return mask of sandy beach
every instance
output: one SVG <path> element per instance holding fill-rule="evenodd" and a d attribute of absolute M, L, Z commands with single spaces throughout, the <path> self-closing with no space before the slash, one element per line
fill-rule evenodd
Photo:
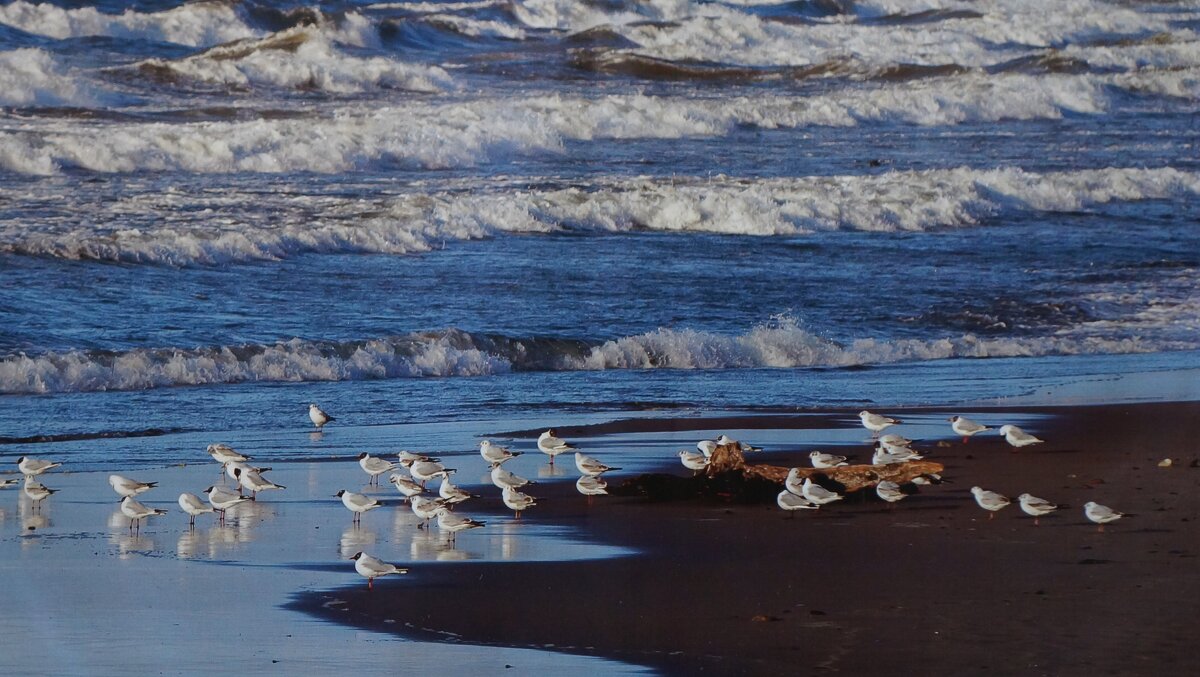
<path fill-rule="evenodd" d="M 963 674 L 1193 674 L 1200 664 L 1189 648 L 1192 622 L 1200 608 L 1200 579 L 1195 576 L 1200 476 L 1194 442 L 1200 432 L 1200 403 L 979 410 L 971 416 L 988 423 L 1032 416 L 1046 444 L 1013 452 L 998 435 L 981 435 L 964 444 L 942 431 L 942 444 L 919 444 L 946 465 L 947 482 L 890 507 L 872 497 L 856 496 L 815 513 L 786 518 L 774 505 L 744 505 L 712 500 L 653 502 L 637 496 L 614 496 L 588 507 L 565 482 L 538 486 L 538 495 L 547 499 L 530 519 L 570 526 L 598 541 L 636 550 L 631 556 L 595 560 L 464 564 L 415 570 L 403 580 L 384 580 L 370 593 L 361 585 L 297 595 L 292 607 L 341 623 L 422 639 L 540 649 L 613 658 L 671 674 L 772 674 L 826 671 L 850 674 L 889 674 L 911 671 Z M 990 520 L 968 494 L 975 484 L 1014 497 L 1022 491 L 1070 505 L 1036 525 L 1013 504 Z M 724 428 L 786 430 L 788 416 L 713 421 L 673 419 L 607 425 L 604 433 Z M 794 427 L 842 426 L 858 440 L 831 451 L 869 455 L 862 429 L 854 430 L 852 412 L 823 412 L 816 417 L 792 416 Z M 1101 532 L 1081 514 L 1090 499 L 1132 514 Z M 918 424 L 921 432 L 938 430 L 950 410 L 890 411 Z M 810 447 L 767 451 L 751 460 L 799 466 Z M 586 434 L 581 428 L 560 430 L 563 435 Z"/>

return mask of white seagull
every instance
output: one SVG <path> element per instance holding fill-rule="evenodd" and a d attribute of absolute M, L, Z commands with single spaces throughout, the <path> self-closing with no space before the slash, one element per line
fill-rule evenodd
<path fill-rule="evenodd" d="M 793 467 L 789 471 L 785 481 L 785 488 L 792 493 L 799 495 L 803 495 L 803 485 L 804 479 L 801 475 L 801 468 Z"/>
<path fill-rule="evenodd" d="M 687 468 L 694 471 L 703 471 L 707 466 L 710 460 L 703 454 L 690 452 L 686 450 L 682 450 L 677 453 L 683 465 Z"/>
<path fill-rule="evenodd" d="M 408 468 L 413 478 L 419 482 L 424 486 L 426 482 L 437 477 L 445 477 L 457 471 L 445 467 L 441 462 L 427 460 L 405 461 L 401 460 L 401 464 Z"/>
<path fill-rule="evenodd" d="M 565 452 L 574 450 L 576 448 L 564 440 L 554 436 L 554 431 L 550 429 L 541 434 L 538 439 L 537 444 L 540 451 L 550 456 L 550 464 L 553 464 L 556 456 Z"/>
<path fill-rule="evenodd" d="M 151 508 L 137 501 L 131 496 L 127 496 L 122 500 L 120 508 L 122 513 L 131 519 L 130 530 L 133 531 L 136 527 L 140 532 L 140 521 L 144 518 L 151 516 L 167 514 L 167 510 L 161 509 Z"/>
<path fill-rule="evenodd" d="M 1097 503 L 1092 500 L 1084 504 L 1084 512 L 1087 519 L 1099 525 L 1098 531 L 1104 531 L 1104 524 L 1115 521 L 1122 518 L 1125 514 L 1114 510 L 1106 506 Z"/>
<path fill-rule="evenodd" d="M 818 505 L 822 505 L 843 499 L 843 496 L 835 492 L 830 491 L 812 482 L 810 478 L 805 478 L 802 488 L 802 495 L 811 502 Z"/>
<path fill-rule="evenodd" d="M 232 461 L 244 462 L 249 460 L 249 457 L 239 453 L 227 444 L 219 443 L 208 445 L 207 452 L 212 456 L 214 460 L 224 465 Z"/>
<path fill-rule="evenodd" d="M 598 476 L 608 471 L 619 470 L 622 468 L 608 466 L 589 456 L 577 451 L 575 454 L 575 460 L 577 468 L 583 475 Z"/>
<path fill-rule="evenodd" d="M 51 489 L 47 487 L 31 477 L 27 476 L 25 482 L 23 489 L 24 493 L 32 502 L 32 507 L 33 511 L 40 511 L 40 502 L 60 490 Z"/>
<path fill-rule="evenodd" d="M 712 440 L 701 440 L 696 445 L 699 451 L 703 454 L 706 459 L 710 457 L 717 447 L 717 443 Z"/>
<path fill-rule="evenodd" d="M 0 489 L 7 488 L 15 485 L 19 483 L 18 479 L 13 478 L 11 479 L 6 479 L 0 480 Z"/>
<path fill-rule="evenodd" d="M 117 494 L 123 498 L 136 496 L 149 490 L 157 486 L 157 482 L 141 482 L 118 475 L 114 474 L 108 477 L 109 484 Z"/>
<path fill-rule="evenodd" d="M 183 511 L 189 515 L 189 526 L 194 527 L 196 517 L 202 514 L 214 512 L 214 508 L 210 505 L 206 505 L 200 498 L 190 493 L 185 492 L 180 494 L 178 499 L 178 503 Z"/>
<path fill-rule="evenodd" d="M 325 424 L 336 420 L 334 417 L 330 416 L 314 403 L 310 403 L 309 408 L 309 416 L 311 421 L 318 430 L 321 430 Z"/>
<path fill-rule="evenodd" d="M 824 469 L 847 465 L 847 456 L 836 455 L 813 450 L 809 455 L 811 463 L 814 468 Z"/>
<path fill-rule="evenodd" d="M 777 505 L 784 510 L 790 512 L 801 510 L 808 510 L 819 509 L 819 506 L 814 504 L 802 496 L 793 493 L 786 489 L 777 494 Z"/>
<path fill-rule="evenodd" d="M 418 529 L 423 529 L 429 520 L 437 516 L 437 512 L 444 507 L 442 499 L 434 499 L 422 496 L 415 496 L 410 499 L 410 507 L 414 514 L 423 521 L 418 525 Z"/>
<path fill-rule="evenodd" d="M 894 433 L 890 433 L 880 436 L 879 441 L 886 445 L 904 447 L 910 446 L 914 441 L 901 435 Z"/>
<path fill-rule="evenodd" d="M 353 512 L 353 517 L 352 522 L 360 522 L 361 514 L 384 505 L 377 500 L 365 495 L 340 489 L 335 496 L 341 498 L 345 507 Z"/>
<path fill-rule="evenodd" d="M 1043 443 L 1042 440 L 1026 432 L 1016 425 L 1007 424 L 999 427 L 999 433 L 1004 436 L 1008 444 L 1016 448 L 1019 448 L 1036 444 Z"/>
<path fill-rule="evenodd" d="M 443 476 L 439 489 L 439 495 L 444 501 L 444 505 L 454 505 L 465 501 L 475 496 L 474 495 L 452 484 L 448 476 Z"/>
<path fill-rule="evenodd" d="M 519 476 L 505 469 L 501 466 L 497 466 L 491 470 L 491 480 L 496 487 L 503 489 L 507 487 L 517 489 L 532 483 L 530 480 Z"/>
<path fill-rule="evenodd" d="M 1039 520 L 1040 516 L 1049 514 L 1061 507 L 1044 499 L 1033 496 L 1027 493 L 1022 493 L 1018 498 L 1019 504 L 1023 512 L 1035 518 L 1035 526 L 1039 524 Z"/>
<path fill-rule="evenodd" d="M 883 430 L 894 425 L 901 423 L 900 419 L 895 419 L 863 410 L 858 415 L 863 426 L 869 430 L 874 434 L 878 434 Z"/>
<path fill-rule="evenodd" d="M 440 507 L 437 511 L 437 516 L 438 526 L 441 531 L 449 532 L 451 542 L 455 542 L 457 532 L 468 529 L 484 527 L 485 523 L 473 519 L 468 517 L 455 514 L 445 507 Z"/>
<path fill-rule="evenodd" d="M 250 498 L 238 495 L 222 487 L 211 486 L 204 491 L 207 496 L 210 504 L 214 509 L 220 513 L 219 521 L 224 522 L 226 510 L 233 506 L 250 500 Z"/>
<path fill-rule="evenodd" d="M 882 480 L 876 486 L 876 492 L 879 497 L 890 504 L 902 500 L 907 495 L 902 492 L 900 487 L 897 483 L 886 480 Z"/>
<path fill-rule="evenodd" d="M 512 452 L 508 448 L 495 444 L 488 440 L 483 440 L 480 446 L 480 453 L 483 459 L 492 466 L 499 465 L 517 456 L 521 455 L 521 452 Z"/>
<path fill-rule="evenodd" d="M 256 467 L 240 461 L 230 461 L 224 465 L 227 476 L 234 480 L 240 493 L 242 486 L 238 471 L 244 473 L 252 471 L 260 474 L 271 470 L 271 467 Z"/>
<path fill-rule="evenodd" d="M 520 519 L 521 512 L 526 509 L 535 505 L 536 502 L 534 498 L 515 489 L 506 487 L 502 491 L 502 498 L 505 505 L 514 511 L 516 519 Z"/>
<path fill-rule="evenodd" d="M 241 468 L 235 468 L 234 473 L 239 485 L 249 489 L 252 493 L 251 500 L 256 500 L 256 493 L 269 490 L 282 490 L 287 488 L 262 477 L 258 471 L 252 470 L 244 470 Z"/>
<path fill-rule="evenodd" d="M 964 445 L 972 435 L 991 429 L 964 417 L 955 415 L 948 419 L 952 425 L 952 429 L 955 433 L 963 438 Z"/>
<path fill-rule="evenodd" d="M 355 570 L 368 580 L 368 589 L 373 589 L 373 578 L 396 574 L 408 574 L 408 569 L 400 568 L 360 551 L 348 559 L 355 560 Z"/>
<path fill-rule="evenodd" d="M 61 463 L 42 460 L 22 456 L 18 460 L 18 468 L 23 475 L 28 478 L 39 475 L 53 468 L 61 466 Z"/>
<path fill-rule="evenodd" d="M 371 457 L 368 452 L 363 452 L 358 457 L 358 461 L 360 466 L 370 477 L 369 483 L 378 483 L 378 476 L 395 470 L 396 464 L 379 457 Z"/>
<path fill-rule="evenodd" d="M 900 456 L 917 455 L 917 452 L 906 445 L 885 441 L 881 438 L 879 441 L 878 447 L 882 448 L 889 453 Z"/>
<path fill-rule="evenodd" d="M 921 460 L 922 456 L 910 450 L 906 453 L 899 454 L 889 453 L 882 445 L 877 447 L 872 457 L 872 465 L 878 466 L 908 462 L 906 461 Z"/>
<path fill-rule="evenodd" d="M 595 495 L 607 495 L 607 483 L 602 477 L 585 475 L 579 478 L 576 483 L 577 491 L 581 494 L 587 496 L 589 506 L 592 502 Z"/>
<path fill-rule="evenodd" d="M 406 465 L 419 461 L 427 461 L 436 462 L 441 460 L 424 454 L 403 450 L 397 454 L 398 459 L 402 465 L 408 466 Z M 408 464 L 404 464 L 407 460 Z"/>
<path fill-rule="evenodd" d="M 732 445 L 737 447 L 741 452 L 746 453 L 762 451 L 762 447 L 753 447 L 747 443 L 738 441 L 728 437 L 727 435 L 722 434 L 716 441 L 717 446 Z"/>
<path fill-rule="evenodd" d="M 404 497 L 406 501 L 421 494 L 424 490 L 421 486 L 409 478 L 399 474 L 394 473 L 389 476 L 389 480 Z"/>
<path fill-rule="evenodd" d="M 1008 498 L 998 493 L 982 489 L 981 487 L 975 486 L 970 489 L 978 505 L 982 508 L 989 511 L 989 519 L 994 518 L 995 512 L 1008 506 L 1012 502 Z"/>

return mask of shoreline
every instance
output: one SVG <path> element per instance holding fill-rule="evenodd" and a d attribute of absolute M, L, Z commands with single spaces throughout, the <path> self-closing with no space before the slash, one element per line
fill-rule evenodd
<path fill-rule="evenodd" d="M 1015 453 L 996 435 L 927 448 L 954 483 L 931 487 L 892 507 L 857 495 L 819 512 L 788 519 L 773 505 L 738 505 L 707 501 L 653 503 L 636 497 L 609 496 L 588 508 L 566 482 L 538 485 L 537 497 L 549 499 L 529 513 L 535 521 L 575 527 L 598 543 L 634 549 L 633 556 L 599 560 L 416 566 L 404 580 L 380 580 L 370 595 L 362 585 L 296 594 L 287 606 L 336 623 L 425 640 L 539 649 L 603 657 L 651 667 L 668 674 L 775 674 L 796 668 L 870 674 L 898 664 L 965 673 L 1017 671 L 1038 674 L 1192 672 L 1200 663 L 1189 653 L 1188 627 L 1200 608 L 1200 581 L 1192 573 L 1200 535 L 1196 439 L 1200 438 L 1200 402 L 1046 407 L 971 407 L 958 410 L 1047 416 L 1035 428 L 1047 443 Z M 1023 491 L 1070 505 L 1036 526 L 1014 504 L 991 519 L 969 499 L 972 483 L 1015 497 Z M 1082 517 L 1081 505 L 1091 499 L 1133 514 L 1100 533 Z M 800 449 L 757 454 L 752 462 L 800 465 Z M 887 413 L 919 415 L 954 412 L 946 407 L 890 408 Z M 336 612 L 325 606 L 332 597 L 346 602 Z M 840 419 L 856 412 L 817 411 Z M 1175 459 L 1171 468 L 1156 467 L 1165 456 Z M 739 417 L 723 422 L 747 430 Z M 708 430 L 711 419 L 694 422 Z"/>

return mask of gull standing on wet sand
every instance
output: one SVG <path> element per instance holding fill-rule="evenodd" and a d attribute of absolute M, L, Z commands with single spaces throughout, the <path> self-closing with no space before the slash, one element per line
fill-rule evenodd
<path fill-rule="evenodd" d="M 1098 531 L 1103 533 L 1105 524 L 1122 518 L 1126 514 L 1114 510 L 1106 506 L 1097 503 L 1093 501 L 1089 501 L 1084 506 L 1084 512 L 1087 519 L 1099 525 Z"/>
<path fill-rule="evenodd" d="M 821 505 L 844 499 L 844 496 L 828 490 L 821 486 L 812 482 L 811 478 L 805 478 L 801 488 L 803 497 L 807 499 L 814 504 Z"/>
<path fill-rule="evenodd" d="M 894 433 L 890 433 L 880 436 L 878 441 L 887 446 L 909 447 L 914 441 L 901 435 Z"/>
<path fill-rule="evenodd" d="M 150 516 L 161 515 L 167 514 L 168 510 L 151 508 L 137 501 L 131 496 L 127 496 L 122 500 L 120 508 L 122 513 L 130 518 L 130 531 L 134 531 L 135 527 L 140 532 L 140 521 Z"/>
<path fill-rule="evenodd" d="M 464 530 L 483 527 L 486 523 L 452 513 L 447 507 L 440 507 L 437 511 L 438 528 L 442 531 L 450 532 L 449 541 L 452 543 L 456 541 L 457 532 Z"/>
<path fill-rule="evenodd" d="M 884 480 L 878 483 L 875 488 L 878 497 L 890 504 L 900 501 L 907 496 L 901 489 L 900 485 L 892 481 Z"/>
<path fill-rule="evenodd" d="M 415 515 L 422 520 L 422 524 L 418 524 L 418 529 L 424 529 L 430 520 L 437 516 L 437 512 L 444 507 L 444 502 L 440 499 L 434 499 L 422 496 L 416 496 L 411 498 L 410 503 L 410 508 Z"/>
<path fill-rule="evenodd" d="M 40 511 L 40 502 L 60 490 L 49 488 L 39 482 L 31 477 L 27 476 L 25 482 L 23 489 L 24 493 L 32 502 L 32 508 L 35 512 Z"/>
<path fill-rule="evenodd" d="M 1035 518 L 1034 523 L 1036 527 L 1039 523 L 1039 517 L 1052 513 L 1061 506 L 1051 503 L 1044 499 L 1033 496 L 1027 493 L 1024 493 L 1018 496 L 1019 504 L 1023 512 Z"/>
<path fill-rule="evenodd" d="M 501 466 L 495 466 L 491 472 L 491 480 L 496 487 L 503 489 L 507 487 L 517 489 L 533 483 L 532 481 L 517 475 L 505 469 Z"/>
<path fill-rule="evenodd" d="M 360 551 L 348 559 L 355 561 L 355 568 L 357 572 L 368 580 L 368 589 L 373 589 L 373 578 L 396 574 L 408 574 L 408 569 L 400 568 Z"/>
<path fill-rule="evenodd" d="M 1007 443 L 1015 448 L 1019 448 L 1036 444 L 1043 443 L 1042 440 L 1026 432 L 1016 425 L 1007 424 L 999 427 L 999 433 L 1004 436 Z"/>
<path fill-rule="evenodd" d="M 368 452 L 363 452 L 358 457 L 358 461 L 360 466 L 370 477 L 369 483 L 377 484 L 379 476 L 395 469 L 396 464 L 379 457 L 371 457 Z"/>
<path fill-rule="evenodd" d="M 967 443 L 970 437 L 978 433 L 992 429 L 964 417 L 955 415 L 948 419 L 952 425 L 952 429 L 955 433 L 963 438 L 963 444 Z"/>
<path fill-rule="evenodd" d="M 575 460 L 577 468 L 583 475 L 598 476 L 608 471 L 619 470 L 622 468 L 608 466 L 589 456 L 577 451 L 575 454 Z"/>
<path fill-rule="evenodd" d="M 800 510 L 810 510 L 819 509 L 819 506 L 814 504 L 802 496 L 793 493 L 786 488 L 777 495 L 777 505 L 784 510 L 790 513 Z"/>
<path fill-rule="evenodd" d="M 340 497 L 345 507 L 353 513 L 352 523 L 359 523 L 362 514 L 370 510 L 381 507 L 383 504 L 376 500 L 365 495 L 340 489 L 334 497 Z"/>
<path fill-rule="evenodd" d="M 576 488 L 579 493 L 585 495 L 588 500 L 588 505 L 592 504 L 594 495 L 607 495 L 607 483 L 602 477 L 596 476 L 584 475 L 579 478 L 576 483 Z"/>
<path fill-rule="evenodd" d="M 882 430 L 902 422 L 898 419 L 894 419 L 864 410 L 858 413 L 858 415 L 863 426 L 873 433 L 876 437 Z"/>
<path fill-rule="evenodd" d="M 200 498 L 190 493 L 185 492 L 180 494 L 178 499 L 178 503 L 183 511 L 189 515 L 189 527 L 194 527 L 196 517 L 202 514 L 214 512 L 214 508 L 209 505 L 205 505 Z"/>
<path fill-rule="evenodd" d="M 480 453 L 483 459 L 492 467 L 499 465 L 520 455 L 522 452 L 513 452 L 506 448 L 484 439 L 480 446 Z"/>
<path fill-rule="evenodd" d="M 115 492 L 122 498 L 137 496 L 157 486 L 157 482 L 141 482 L 118 475 L 114 474 L 108 477 L 108 481 Z"/>
<path fill-rule="evenodd" d="M 989 520 L 994 518 L 995 512 L 1007 507 L 1011 502 L 1008 498 L 998 493 L 983 489 L 978 486 L 974 486 L 970 490 L 979 506 L 989 512 Z"/>
<path fill-rule="evenodd" d="M 535 505 L 536 502 L 534 498 L 515 489 L 507 487 L 502 490 L 502 499 L 505 505 L 515 513 L 515 519 L 520 519 L 522 511 Z"/>
<path fill-rule="evenodd" d="M 31 478 L 47 472 L 49 470 L 62 465 L 62 463 L 30 458 L 23 456 L 18 459 L 18 467 L 21 473 L 27 478 Z"/>
<path fill-rule="evenodd" d="M 474 495 L 452 484 L 448 476 L 443 476 L 440 484 L 438 493 L 443 500 L 445 505 L 455 505 L 474 497 Z"/>
<path fill-rule="evenodd" d="M 835 467 L 848 465 L 846 456 L 835 455 L 818 451 L 812 451 L 809 456 L 812 466 L 819 469 L 826 469 Z"/>
<path fill-rule="evenodd" d="M 448 469 L 440 462 L 429 460 L 423 460 L 409 461 L 401 460 L 400 464 L 408 468 L 413 478 L 417 481 L 424 487 L 426 482 L 437 477 L 445 477 L 457 471 L 454 469 Z"/>
<path fill-rule="evenodd" d="M 222 524 L 225 520 L 225 514 L 227 509 L 236 505 L 250 500 L 250 498 L 238 495 L 222 487 L 211 486 L 202 493 L 207 495 L 210 504 L 214 509 L 220 513 L 219 520 Z"/>
<path fill-rule="evenodd" d="M 260 473 L 254 470 L 244 470 L 241 468 L 234 468 L 235 479 L 239 482 L 239 486 L 244 486 L 252 492 L 251 501 L 256 500 L 256 494 L 261 491 L 286 489 L 286 487 L 275 483 L 262 477 Z"/>
<path fill-rule="evenodd" d="M 394 473 L 389 476 L 389 480 L 404 497 L 407 503 L 413 497 L 421 494 L 424 490 L 421 486 L 409 478 L 399 474 Z"/>
<path fill-rule="evenodd" d="M 537 444 L 540 451 L 550 456 L 550 464 L 553 465 L 556 456 L 562 453 L 575 450 L 575 447 L 566 442 L 566 441 L 554 436 L 554 429 L 549 429 L 541 434 L 538 439 Z"/>
<path fill-rule="evenodd" d="M 311 421 L 318 430 L 322 430 L 324 425 L 328 423 L 336 420 L 334 417 L 330 416 L 314 403 L 310 403 L 309 408 L 309 416 Z"/>

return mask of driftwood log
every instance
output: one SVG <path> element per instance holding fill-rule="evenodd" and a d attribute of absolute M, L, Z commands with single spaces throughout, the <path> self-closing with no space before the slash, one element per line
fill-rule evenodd
<path fill-rule="evenodd" d="M 880 466 L 868 465 L 850 465 L 824 469 L 800 467 L 799 472 L 801 478 L 813 477 L 816 482 L 819 476 L 823 476 L 843 486 L 845 492 L 851 493 L 867 487 L 873 487 L 881 481 L 889 480 L 898 484 L 904 484 L 919 476 L 942 472 L 945 468 L 942 464 L 930 461 L 921 460 Z M 734 444 L 717 446 L 704 473 L 710 478 L 732 472 L 740 471 L 743 477 L 748 480 L 759 478 L 780 484 L 784 482 L 791 468 L 762 464 L 747 464 L 743 452 Z"/>

